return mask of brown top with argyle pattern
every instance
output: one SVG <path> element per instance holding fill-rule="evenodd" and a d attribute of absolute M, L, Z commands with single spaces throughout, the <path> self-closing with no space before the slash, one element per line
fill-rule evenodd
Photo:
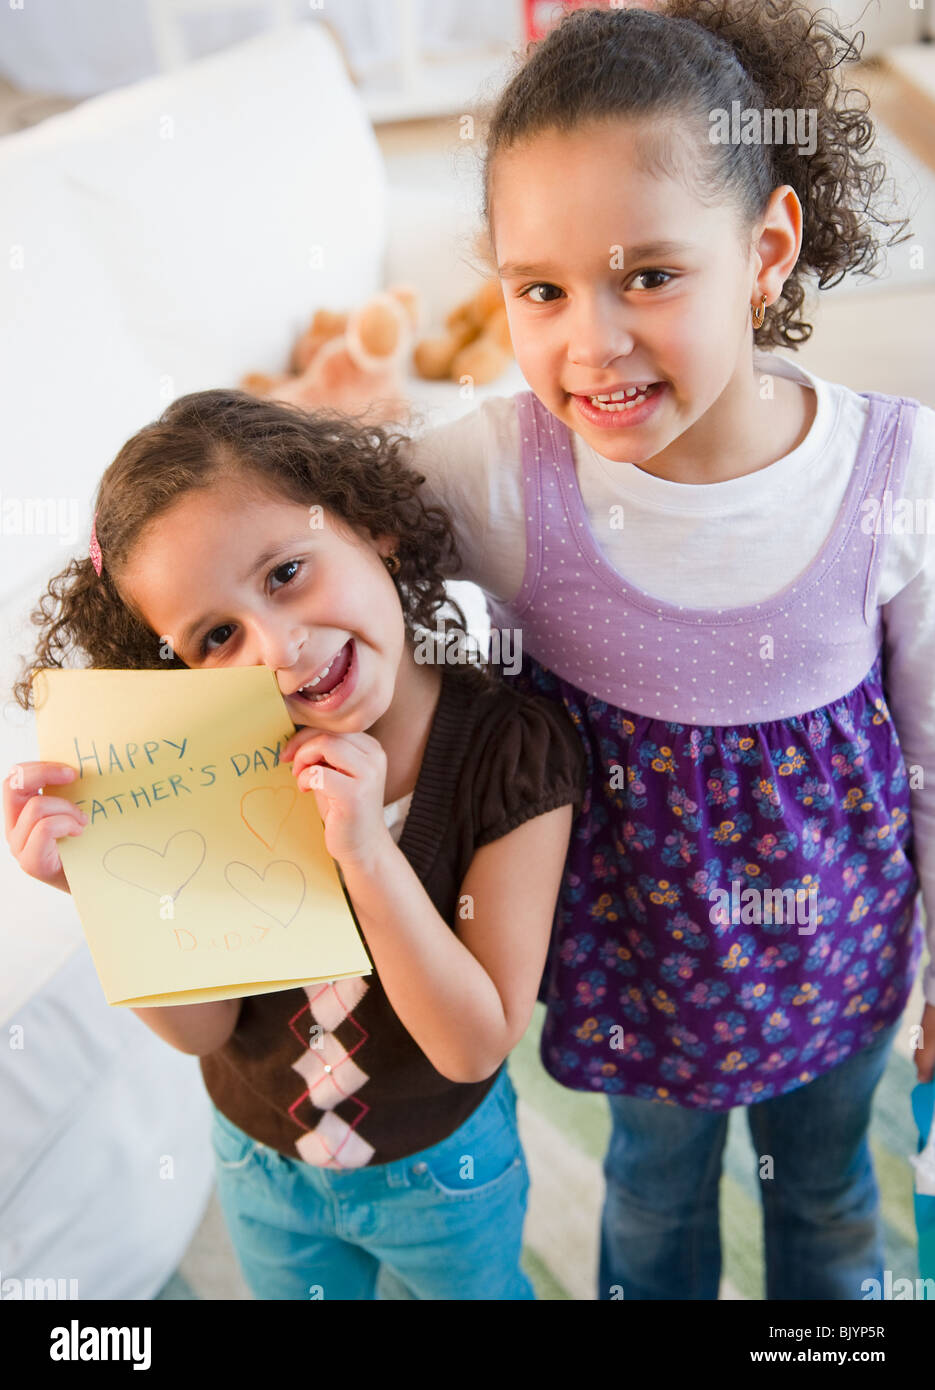
<path fill-rule="evenodd" d="M 436 1070 L 395 1014 L 375 972 L 368 976 L 244 998 L 237 1028 L 224 1046 L 199 1060 L 210 1099 L 226 1117 L 252 1137 L 288 1157 L 328 1168 L 347 1169 L 399 1160 L 442 1141 L 463 1124 L 493 1086 L 501 1069 L 479 1083 L 455 1083 Z M 541 697 L 527 697 L 505 685 L 483 686 L 469 667 L 442 667 L 442 685 L 418 780 L 398 843 L 442 918 L 454 927 L 462 881 L 476 851 L 530 819 L 569 802 L 580 806 L 586 764 L 579 735 L 561 707 Z"/>

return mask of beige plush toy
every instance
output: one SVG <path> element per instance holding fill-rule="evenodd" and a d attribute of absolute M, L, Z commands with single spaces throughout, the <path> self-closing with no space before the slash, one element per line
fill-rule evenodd
<path fill-rule="evenodd" d="M 497 279 L 486 281 L 472 297 L 455 307 L 445 319 L 446 332 L 442 336 L 424 338 L 416 344 L 413 354 L 413 364 L 418 375 L 426 379 L 448 379 L 461 383 L 467 376 L 476 384 L 481 385 L 493 380 L 505 370 L 513 356 L 507 316 L 501 287 Z"/>
<path fill-rule="evenodd" d="M 307 409 L 334 409 L 371 422 L 406 422 L 410 408 L 405 389 L 405 369 L 420 316 L 419 292 L 411 286 L 397 285 L 375 295 L 361 307 L 347 314 L 320 308 L 292 350 L 289 373 L 274 375 L 250 373 L 241 380 L 240 387 L 252 394 L 299 405 Z"/>

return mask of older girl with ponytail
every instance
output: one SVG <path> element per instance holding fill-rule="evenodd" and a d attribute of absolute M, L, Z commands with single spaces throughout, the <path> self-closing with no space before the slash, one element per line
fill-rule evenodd
<path fill-rule="evenodd" d="M 935 540 L 922 528 L 883 526 L 888 501 L 935 497 L 935 412 L 912 400 L 827 382 L 775 353 L 808 340 L 806 293 L 873 270 L 884 246 L 906 238 L 905 221 L 890 220 L 866 97 L 846 81 L 861 48 L 803 0 L 670 0 L 655 7 L 574 10 L 526 56 L 491 112 L 484 169 L 484 212 L 519 363 L 530 388 L 421 437 L 410 458 L 454 516 L 465 578 L 485 588 L 495 624 L 519 630 L 524 656 L 519 688 L 560 702 L 574 718 L 588 761 L 588 792 L 573 831 L 544 981 L 543 1065 L 566 1087 L 607 1094 L 612 1114 L 598 1296 L 607 1299 L 716 1299 L 719 1285 L 718 1186 L 730 1108 L 745 1107 L 761 1170 L 768 1299 L 860 1299 L 866 1279 L 883 1277 L 877 1193 L 867 1136 L 872 1098 L 921 960 L 920 899 L 930 924 L 919 1079 L 931 1078 L 935 1048 Z"/>

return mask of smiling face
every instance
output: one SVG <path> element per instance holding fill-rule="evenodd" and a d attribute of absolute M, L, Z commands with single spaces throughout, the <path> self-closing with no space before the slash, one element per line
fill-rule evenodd
<path fill-rule="evenodd" d="M 638 122 L 616 118 L 563 133 L 551 130 L 496 154 L 490 173 L 492 234 L 516 357 L 530 386 L 546 407 L 606 458 L 638 464 L 666 457 L 666 449 L 689 435 L 695 452 L 716 449 L 738 400 L 752 389 L 750 307 L 761 262 L 752 246 L 745 250 L 738 211 L 731 205 L 710 207 L 700 203 L 683 180 L 642 167 L 637 141 L 645 136 Z M 588 396 L 624 389 L 636 403 L 617 410 L 590 405 Z M 631 389 L 653 384 L 644 401 Z"/>
<path fill-rule="evenodd" d="M 286 500 L 274 500 L 244 477 L 186 494 L 142 533 L 120 586 L 156 635 L 169 637 L 177 655 L 191 668 L 265 665 L 274 671 L 293 722 L 339 733 L 362 732 L 372 727 L 391 705 L 405 646 L 405 624 L 399 595 L 382 558 L 393 551 L 392 537 L 363 538 L 329 513 Z M 324 691 L 342 678 L 334 692 L 315 704 L 294 693 L 330 664 L 331 669 L 317 684 Z"/>

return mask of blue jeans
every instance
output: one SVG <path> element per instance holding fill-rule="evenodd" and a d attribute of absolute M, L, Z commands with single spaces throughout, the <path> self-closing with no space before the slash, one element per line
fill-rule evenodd
<path fill-rule="evenodd" d="M 219 1201 L 240 1268 L 255 1297 L 262 1300 L 363 1300 L 379 1298 L 376 1281 L 382 1265 L 404 1285 L 403 1296 L 440 1300 L 531 1300 L 536 1296 L 519 1264 L 529 1179 L 517 1128 L 515 1092 L 505 1067 L 492 1088 L 473 1114 L 447 1140 L 399 1161 L 342 1171 L 322 1168 L 286 1156 L 253 1140 L 213 1107 L 212 1139 Z"/>
<path fill-rule="evenodd" d="M 869 1278 L 884 1279 L 878 1192 L 867 1137 L 873 1094 L 884 1070 L 897 1024 L 884 1030 L 872 1045 L 798 1089 L 747 1107 L 747 1119 L 758 1160 L 764 1215 L 767 1300 L 861 1300 L 861 1282 Z M 717 1299 L 721 1269 L 717 1194 L 729 1112 L 702 1111 L 623 1096 L 610 1096 L 613 1130 L 605 1163 L 606 1197 L 603 1211 L 598 1299 L 675 1300 Z"/>

